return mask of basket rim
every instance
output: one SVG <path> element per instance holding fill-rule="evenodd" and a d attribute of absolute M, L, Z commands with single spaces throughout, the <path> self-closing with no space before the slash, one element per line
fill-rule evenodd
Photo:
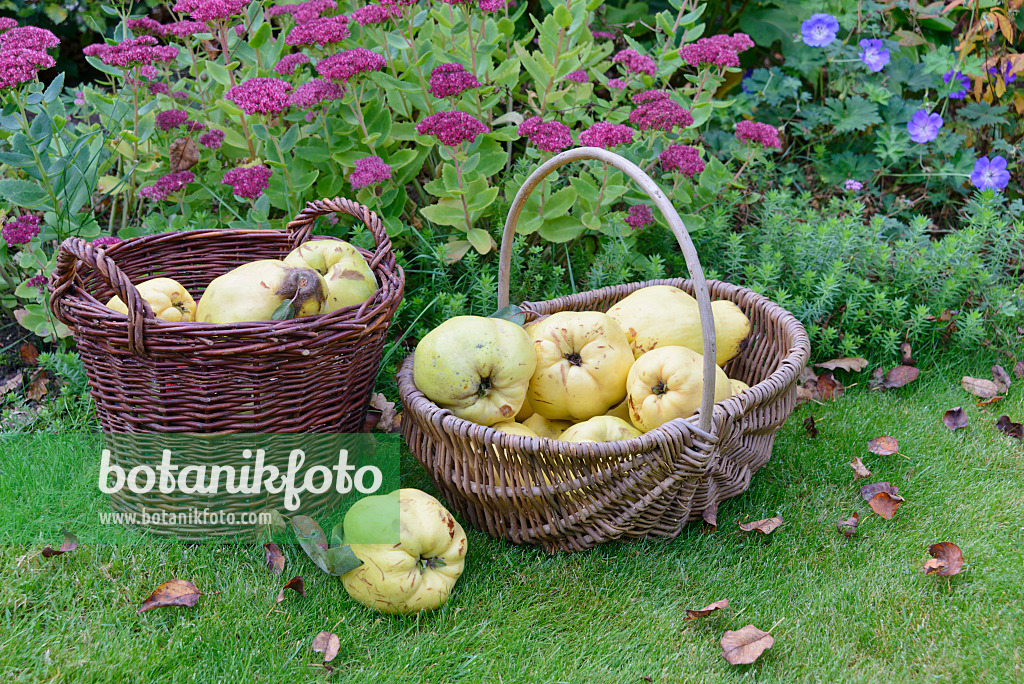
<path fill-rule="evenodd" d="M 745 415 L 761 403 L 749 392 L 734 395 L 715 403 L 710 432 L 703 431 L 698 427 L 699 410 L 693 415 L 686 418 L 676 418 L 637 437 L 610 442 L 592 443 L 588 442 L 578 443 L 539 437 L 507 434 L 456 416 L 448 409 L 442 408 L 424 395 L 411 380 L 415 352 L 407 355 L 398 372 L 398 387 L 405 409 L 414 413 L 421 411 L 420 400 L 430 408 L 422 414 L 429 416 L 440 416 L 440 424 L 451 432 L 468 435 L 476 432 L 480 442 L 537 454 L 548 454 L 554 449 L 563 457 L 623 456 L 649 451 L 674 433 L 689 433 L 711 447 L 719 442 L 718 429 L 726 412 L 724 405 L 733 401 L 740 409 L 737 413 Z M 726 285 L 738 292 L 752 297 L 752 306 L 775 307 L 770 313 L 781 322 L 796 324 L 797 335 L 775 372 L 749 388 L 752 390 L 774 379 L 784 385 L 795 379 L 809 358 L 810 344 L 805 328 L 793 314 L 761 294 L 747 288 L 722 281 L 709 279 L 708 286 Z M 629 283 L 625 285 L 642 287 L 693 281 L 686 277 Z M 607 294 L 622 285 L 605 287 L 573 294 L 581 297 L 600 293 Z M 536 313 L 529 306 L 550 303 L 557 300 L 544 300 L 536 302 L 522 302 L 521 307 L 529 313 Z M 565 454 L 564 445 L 571 445 L 567 451 L 578 453 Z M 537 448 L 529 440 L 537 440 Z"/>

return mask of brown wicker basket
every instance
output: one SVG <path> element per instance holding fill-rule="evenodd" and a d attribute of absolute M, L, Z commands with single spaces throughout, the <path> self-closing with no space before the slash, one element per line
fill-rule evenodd
<path fill-rule="evenodd" d="M 105 433 L 353 433 L 361 431 L 380 363 L 387 329 L 404 292 L 404 277 L 381 219 L 366 207 L 346 199 L 311 201 L 285 230 L 193 230 L 134 238 L 102 249 L 74 237 L 61 244 L 49 306 L 56 317 L 70 327 L 86 369 L 101 426 Z M 334 213 L 351 215 L 365 224 L 376 242 L 374 251 L 360 250 L 378 279 L 379 288 L 368 301 L 323 315 L 286 320 L 229 324 L 173 323 L 157 319 L 133 284 L 158 276 L 177 279 L 197 299 L 211 280 L 235 267 L 257 259 L 279 259 L 310 238 L 316 219 Z M 116 313 L 102 304 L 115 294 L 128 304 L 129 314 Z M 228 503 L 250 511 L 252 503 L 242 495 Z M 161 501 L 164 508 L 194 505 L 195 501 Z M 114 505 L 126 510 L 139 503 L 114 498 Z M 133 466 L 131 454 L 123 465 Z"/>
<path fill-rule="evenodd" d="M 516 223 L 528 195 L 553 170 L 576 159 L 596 159 L 617 167 L 639 184 L 659 207 L 680 244 L 693 280 L 676 279 L 627 284 L 581 293 L 549 301 L 522 303 L 529 320 L 563 310 L 606 310 L 630 293 L 648 285 L 667 284 L 682 288 L 697 299 L 704 336 L 704 386 L 701 408 L 695 417 L 674 420 L 634 439 L 604 443 L 572 443 L 506 434 L 459 418 L 427 399 L 413 384 L 413 355 L 407 357 L 398 374 L 399 389 L 406 413 L 401 425 L 409 447 L 451 506 L 480 532 L 515 543 L 541 545 L 551 551 L 579 551 L 616 539 L 677 536 L 686 522 L 747 489 L 752 475 L 769 460 L 775 434 L 794 409 L 796 379 L 809 358 L 809 341 L 803 326 L 789 313 L 756 292 L 722 282 L 706 281 L 690 237 L 676 211 L 654 181 L 635 164 L 601 148 L 576 148 L 555 156 L 531 174 L 516 196 L 505 225 L 500 258 L 498 307 L 508 305 L 510 258 Z M 710 304 L 711 297 L 734 301 L 751 320 L 752 332 L 744 351 L 724 367 L 728 375 L 750 384 L 748 391 L 714 404 L 715 343 Z"/>

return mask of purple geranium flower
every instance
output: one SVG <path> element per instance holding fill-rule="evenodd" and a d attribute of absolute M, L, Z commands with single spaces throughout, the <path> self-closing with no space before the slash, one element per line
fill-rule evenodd
<path fill-rule="evenodd" d="M 834 17 L 825 13 L 815 13 L 801 24 L 801 33 L 805 44 L 815 47 L 825 47 L 834 41 L 840 28 L 838 20 Z"/>
<path fill-rule="evenodd" d="M 1011 176 L 1007 170 L 1007 160 L 1001 156 L 995 156 L 991 160 L 987 157 L 980 158 L 976 163 L 970 177 L 972 185 L 981 190 L 1003 190 L 1008 184 Z"/>
<path fill-rule="evenodd" d="M 929 114 L 927 110 L 918 110 L 907 124 L 907 129 L 913 141 L 919 143 L 926 143 L 934 140 L 938 135 L 939 130 L 943 127 L 943 120 L 939 114 Z"/>
<path fill-rule="evenodd" d="M 951 70 L 942 75 L 944 83 L 948 84 L 952 81 L 956 81 L 960 84 L 960 88 L 949 93 L 948 97 L 951 99 L 962 99 L 966 96 L 971 84 L 970 78 L 958 71 Z"/>
<path fill-rule="evenodd" d="M 890 61 L 890 56 L 889 51 L 885 48 L 881 39 L 864 39 L 859 41 L 859 45 L 862 49 L 858 54 L 861 60 L 871 71 L 876 73 L 882 70 Z"/>

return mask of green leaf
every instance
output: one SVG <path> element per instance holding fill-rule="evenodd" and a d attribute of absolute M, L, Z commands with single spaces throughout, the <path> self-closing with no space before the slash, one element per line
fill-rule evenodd
<path fill-rule="evenodd" d="M 324 555 L 329 574 L 337 576 L 341 576 L 356 569 L 362 565 L 363 561 L 356 556 L 349 545 L 343 545 L 328 549 Z"/>
<path fill-rule="evenodd" d="M 326 573 L 331 574 L 326 557 L 328 546 L 326 536 L 318 523 L 307 516 L 298 515 L 291 518 L 292 527 L 299 545 L 315 564 Z"/>
<path fill-rule="evenodd" d="M 430 221 L 435 224 L 452 226 L 462 228 L 463 230 L 468 229 L 465 219 L 465 213 L 460 200 L 453 198 L 445 198 L 435 204 L 420 208 L 420 212 Z"/>
<path fill-rule="evenodd" d="M 570 185 L 577 191 L 579 197 L 592 204 L 596 202 L 599 196 L 599 189 L 597 185 L 589 174 L 581 174 L 581 176 L 569 178 Z"/>
<path fill-rule="evenodd" d="M 29 208 L 39 206 L 49 198 L 48 193 L 40 186 L 35 183 L 22 180 L 9 179 L 0 181 L 0 196 L 17 206 Z"/>
<path fill-rule="evenodd" d="M 481 254 L 485 254 L 492 249 L 493 243 L 490 234 L 485 230 L 478 228 L 473 228 L 467 232 L 467 238 L 474 248 Z"/>
<path fill-rule="evenodd" d="M 555 8 L 553 16 L 560 27 L 567 28 L 571 25 L 573 19 L 571 14 L 567 8 L 564 5 L 558 4 Z"/>
<path fill-rule="evenodd" d="M 552 242 L 560 243 L 567 242 L 579 236 L 583 232 L 584 227 L 580 220 L 571 216 L 563 216 L 550 221 L 545 221 L 540 227 L 538 232 L 543 238 Z"/>
<path fill-rule="evenodd" d="M 43 101 L 50 103 L 58 97 L 63 88 L 65 77 L 64 72 L 60 72 L 51 82 L 43 93 Z"/>
<path fill-rule="evenodd" d="M 274 311 L 271 317 L 271 320 L 276 321 L 281 321 L 293 319 L 296 312 L 294 307 L 293 300 L 286 300 Z"/>
<path fill-rule="evenodd" d="M 544 218 L 550 220 L 567 215 L 575 202 L 577 195 L 577 191 L 571 186 L 559 190 L 547 198 L 544 207 Z"/>
<path fill-rule="evenodd" d="M 510 304 L 493 313 L 488 317 L 506 320 L 522 326 L 525 322 L 525 314 L 521 308 L 514 304 Z"/>
<path fill-rule="evenodd" d="M 211 60 L 206 60 L 205 63 L 207 72 L 214 81 L 226 87 L 230 86 L 231 82 L 229 73 L 227 69 L 218 63 Z"/>
<path fill-rule="evenodd" d="M 860 96 L 851 96 L 842 101 L 830 97 L 826 101 L 826 106 L 832 114 L 835 133 L 841 133 L 866 130 L 869 126 L 880 124 L 882 120 L 878 112 L 878 106 Z"/>
<path fill-rule="evenodd" d="M 272 31 L 271 27 L 269 23 L 263 23 L 254 33 L 248 42 L 249 46 L 257 50 L 260 47 L 270 38 Z"/>

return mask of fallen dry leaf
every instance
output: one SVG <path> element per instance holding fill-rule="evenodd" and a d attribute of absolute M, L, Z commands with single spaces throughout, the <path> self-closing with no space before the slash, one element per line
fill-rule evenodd
<path fill-rule="evenodd" d="M 867 444 L 868 450 L 876 454 L 884 456 L 894 454 L 898 452 L 899 448 L 897 440 L 890 436 L 883 436 L 870 440 Z"/>
<path fill-rule="evenodd" d="M 860 457 L 856 457 L 848 464 L 855 471 L 855 480 L 870 477 L 871 473 L 864 465 Z"/>
<path fill-rule="evenodd" d="M 866 359 L 859 357 L 845 357 L 814 364 L 814 366 L 831 370 L 835 370 L 840 369 L 852 372 L 860 372 L 865 368 L 868 362 Z"/>
<path fill-rule="evenodd" d="M 333 633 L 322 631 L 314 639 L 312 646 L 313 652 L 324 654 L 323 664 L 328 663 L 336 657 L 340 649 L 340 641 L 337 635 Z"/>
<path fill-rule="evenodd" d="M 50 380 L 46 371 L 40 371 L 35 376 L 25 391 L 25 396 L 32 401 L 40 401 L 47 393 L 47 386 Z"/>
<path fill-rule="evenodd" d="M 1003 415 L 995 422 L 995 427 L 1009 437 L 1020 440 L 1024 439 L 1024 424 L 1012 422 L 1008 415 Z"/>
<path fill-rule="evenodd" d="M 1018 379 L 1024 379 L 1024 360 L 1020 360 L 1015 363 L 1014 368 L 1014 376 Z"/>
<path fill-rule="evenodd" d="M 904 500 L 899 494 L 897 487 L 888 482 L 880 482 L 866 485 L 861 488 L 861 494 L 875 513 L 887 520 L 891 519 Z"/>
<path fill-rule="evenodd" d="M 777 516 L 767 519 L 763 519 L 743 524 L 739 524 L 739 528 L 744 532 L 759 531 L 766 535 L 769 534 L 779 527 L 783 522 L 782 516 Z"/>
<path fill-rule="evenodd" d="M 725 608 L 729 606 L 729 602 L 727 599 L 723 599 L 698 610 L 686 609 L 687 617 L 683 620 L 688 621 L 707 616 L 713 612 Z"/>
<path fill-rule="evenodd" d="M 169 149 L 169 164 L 171 173 L 178 173 L 190 169 L 198 163 L 200 157 L 198 148 L 194 140 L 187 138 L 179 138 L 172 142 Z"/>
<path fill-rule="evenodd" d="M 59 549 L 55 550 L 48 546 L 43 549 L 41 554 L 44 558 L 48 558 L 64 554 L 73 551 L 78 547 L 79 543 L 76 537 L 66 529 L 61 529 L 64 539 Z"/>
<path fill-rule="evenodd" d="M 381 431 L 391 433 L 394 427 L 396 418 L 398 414 L 395 408 L 395 403 L 388 401 L 384 395 L 380 393 L 374 393 L 371 398 L 370 402 L 370 406 L 380 411 L 381 415 L 376 427 Z"/>
<path fill-rule="evenodd" d="M 856 531 L 860 516 L 855 511 L 849 519 L 839 519 L 837 523 L 837 529 L 848 538 L 852 537 Z"/>
<path fill-rule="evenodd" d="M 905 341 L 899 345 L 899 349 L 901 360 L 901 365 L 910 366 L 915 366 L 916 364 L 912 357 L 912 349 L 910 343 Z"/>
<path fill-rule="evenodd" d="M 1012 383 L 1012 379 L 1005 369 L 1001 365 L 997 364 L 992 367 L 992 370 L 993 379 L 997 387 L 999 394 L 1005 394 Z"/>
<path fill-rule="evenodd" d="M 27 366 L 34 366 L 38 364 L 38 359 L 39 353 L 37 349 L 34 345 L 27 343 L 22 343 L 19 348 L 19 353 L 22 363 Z"/>
<path fill-rule="evenodd" d="M 0 397 L 4 396 L 4 395 L 21 387 L 23 383 L 23 377 L 21 371 L 15 371 L 12 375 L 4 380 L 0 385 Z"/>
<path fill-rule="evenodd" d="M 973 395 L 982 399 L 988 399 L 992 398 L 998 394 L 998 388 L 994 382 L 989 380 L 964 376 L 961 380 L 961 387 Z"/>
<path fill-rule="evenodd" d="M 717 531 L 717 517 L 718 505 L 717 501 L 706 507 L 702 512 L 702 518 L 710 529 L 706 530 L 710 533 Z"/>
<path fill-rule="evenodd" d="M 173 606 L 191 607 L 195 605 L 202 594 L 194 584 L 185 580 L 173 579 L 159 585 L 153 592 L 142 604 L 137 613 L 145 612 L 154 608 Z"/>
<path fill-rule="evenodd" d="M 285 597 L 285 589 L 291 589 L 304 598 L 306 595 L 304 585 L 304 579 L 300 576 L 295 576 L 284 585 L 280 591 L 276 599 L 276 603 L 281 603 Z"/>
<path fill-rule="evenodd" d="M 956 407 L 946 411 L 943 416 L 943 424 L 951 430 L 955 430 L 967 427 L 968 423 L 968 417 L 961 407 Z"/>
<path fill-rule="evenodd" d="M 807 436 L 811 438 L 815 438 L 818 434 L 818 430 L 815 425 L 815 420 L 813 415 L 809 415 L 804 421 L 803 425 L 804 425 Z"/>
<path fill-rule="evenodd" d="M 961 572 L 964 561 L 961 549 L 957 545 L 950 542 L 941 542 L 930 546 L 928 552 L 933 558 L 925 563 L 924 567 L 926 574 L 937 574 L 943 577 L 955 575 Z"/>
<path fill-rule="evenodd" d="M 764 651 L 772 647 L 774 643 L 774 637 L 750 624 L 737 631 L 726 631 L 721 640 L 722 655 L 730 665 L 750 664 L 756 661 Z"/>
<path fill-rule="evenodd" d="M 883 388 L 890 389 L 902 387 L 917 379 L 920 371 L 916 367 L 907 365 L 899 365 L 886 373 L 883 382 Z"/>
<path fill-rule="evenodd" d="M 269 571 L 273 574 L 278 575 L 282 573 L 285 565 L 285 559 L 278 545 L 271 543 L 264 544 L 265 556 L 265 560 Z"/>
<path fill-rule="evenodd" d="M 1005 397 L 997 395 L 988 399 L 983 400 L 976 403 L 977 406 L 985 406 L 993 404 L 1000 401 Z"/>
<path fill-rule="evenodd" d="M 837 398 L 843 394 L 845 388 L 839 381 L 835 379 L 831 371 L 827 371 L 817 378 L 815 393 L 821 401 L 827 401 L 831 399 Z"/>

